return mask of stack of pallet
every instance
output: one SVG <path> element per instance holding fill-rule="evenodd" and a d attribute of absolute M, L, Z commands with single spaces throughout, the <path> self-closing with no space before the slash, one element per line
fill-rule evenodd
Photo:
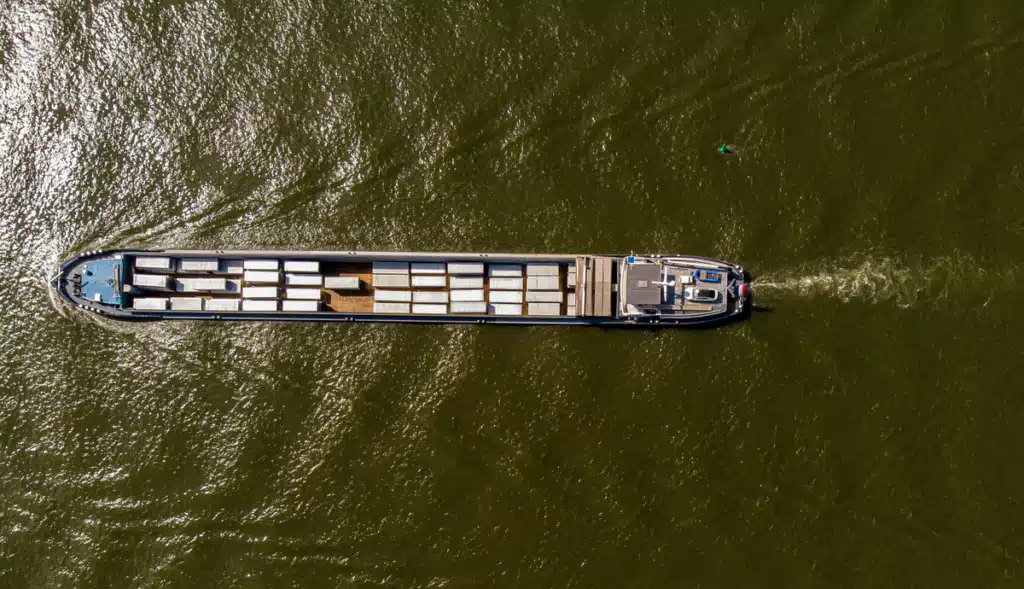
<path fill-rule="evenodd" d="M 522 315 L 523 291 L 523 270 L 521 264 L 491 264 L 488 269 L 489 281 L 488 313 L 495 315 Z"/>
<path fill-rule="evenodd" d="M 286 260 L 284 264 L 285 278 L 285 299 L 282 303 L 282 310 L 294 312 L 315 312 L 319 311 L 322 295 L 323 279 L 318 261 Z"/>
<path fill-rule="evenodd" d="M 581 288 L 577 288 L 577 298 L 582 301 L 582 308 L 584 316 L 611 316 L 614 296 L 612 287 L 614 282 L 614 275 L 613 258 L 600 256 L 584 258 L 584 281 Z"/>
<path fill-rule="evenodd" d="M 409 313 L 413 294 L 410 290 L 410 279 L 409 262 L 374 262 L 372 268 L 372 280 L 374 289 L 374 303 L 373 312 L 378 313 Z"/>
<path fill-rule="evenodd" d="M 134 267 L 129 283 L 135 289 L 150 295 L 156 292 L 168 292 L 172 290 L 172 281 L 168 275 L 173 271 L 173 262 L 171 258 L 161 257 L 136 257 Z M 168 298 L 147 296 L 135 296 L 132 305 L 133 309 L 139 310 L 162 311 L 167 310 Z"/>
<path fill-rule="evenodd" d="M 475 262 L 454 262 L 447 264 L 449 287 L 450 309 L 452 314 L 485 314 L 487 310 L 484 294 L 484 264 Z"/>
<path fill-rule="evenodd" d="M 436 262 L 413 262 L 411 266 L 412 284 L 414 291 L 412 295 L 412 314 L 443 315 L 447 313 L 448 303 L 448 292 L 444 291 L 447 281 L 445 264 Z"/>
<path fill-rule="evenodd" d="M 561 314 L 561 305 L 563 294 L 560 285 L 559 266 L 555 264 L 532 263 L 527 265 L 527 286 L 526 299 L 528 306 L 528 314 L 532 316 L 557 316 Z"/>
<path fill-rule="evenodd" d="M 243 265 L 244 269 L 242 295 L 242 310 L 252 312 L 273 312 L 278 310 L 279 286 L 281 281 L 280 266 L 280 260 L 257 259 L 245 260 Z"/>
<path fill-rule="evenodd" d="M 576 307 L 577 297 L 575 292 L 577 284 L 577 265 L 574 263 L 567 265 L 566 276 L 566 316 L 576 316 Z"/>
<path fill-rule="evenodd" d="M 182 258 L 177 261 L 177 270 L 179 274 L 194 275 L 190 277 L 180 277 L 176 279 L 176 291 L 190 296 L 170 297 L 170 307 L 172 311 L 197 311 L 201 310 L 221 312 L 239 311 L 240 300 L 233 298 L 209 298 L 201 295 L 226 294 L 237 295 L 241 293 L 244 275 L 244 264 L 242 260 L 233 260 L 214 258 Z"/>

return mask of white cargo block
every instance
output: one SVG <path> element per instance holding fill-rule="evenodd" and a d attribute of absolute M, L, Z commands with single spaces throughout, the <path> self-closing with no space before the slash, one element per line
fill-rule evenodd
<path fill-rule="evenodd" d="M 300 273 L 319 273 L 319 261 L 284 260 L 284 268 L 285 272 Z"/>
<path fill-rule="evenodd" d="M 561 305 L 558 303 L 540 302 L 528 303 L 528 315 L 552 316 L 556 316 L 560 315 L 560 311 Z"/>
<path fill-rule="evenodd" d="M 514 264 L 491 264 L 489 267 L 489 276 L 494 277 L 522 277 L 522 266 Z"/>
<path fill-rule="evenodd" d="M 557 263 L 533 263 L 531 264 L 527 264 L 527 276 L 553 276 L 557 277 L 559 273 L 559 268 Z"/>
<path fill-rule="evenodd" d="M 373 312 L 376 313 L 409 313 L 410 305 L 404 302 L 375 302 Z"/>
<path fill-rule="evenodd" d="M 448 292 L 439 292 L 435 291 L 433 292 L 413 292 L 413 303 L 448 303 Z"/>
<path fill-rule="evenodd" d="M 577 273 L 575 265 L 570 265 L 567 269 L 567 286 L 571 287 L 575 287 L 577 283 Z"/>
<path fill-rule="evenodd" d="M 277 271 L 280 267 L 280 263 L 278 260 L 258 259 L 246 259 L 243 264 L 244 270 L 259 270 L 266 271 L 270 270 Z"/>
<path fill-rule="evenodd" d="M 523 286 L 523 278 L 490 278 L 490 289 L 495 290 L 522 290 Z"/>
<path fill-rule="evenodd" d="M 379 288 L 409 288 L 410 281 L 408 274 L 373 274 L 373 286 Z"/>
<path fill-rule="evenodd" d="M 415 274 L 412 278 L 412 286 L 420 288 L 442 288 L 446 286 L 447 277 L 443 276 L 417 276 Z"/>
<path fill-rule="evenodd" d="M 311 300 L 318 301 L 321 299 L 321 290 L 316 288 L 286 288 L 286 298 L 291 299 Z"/>
<path fill-rule="evenodd" d="M 412 291 L 385 290 L 374 290 L 374 300 L 384 302 L 411 302 L 412 298 Z"/>
<path fill-rule="evenodd" d="M 411 270 L 412 274 L 420 274 L 441 275 L 445 274 L 446 265 L 444 263 L 424 262 L 415 262 L 411 264 Z"/>
<path fill-rule="evenodd" d="M 474 290 L 458 290 L 450 291 L 450 300 L 453 302 L 469 302 L 484 301 L 484 291 L 481 289 L 476 289 Z"/>
<path fill-rule="evenodd" d="M 548 290 L 559 290 L 559 276 L 536 276 L 527 278 L 527 290 L 534 290 L 545 291 Z"/>
<path fill-rule="evenodd" d="M 173 267 L 171 258 L 167 257 L 140 256 L 135 258 L 135 268 L 152 272 L 165 273 L 169 273 L 173 271 Z"/>
<path fill-rule="evenodd" d="M 206 311 L 227 312 L 239 310 L 240 300 L 236 299 L 206 299 L 204 302 L 204 308 Z"/>
<path fill-rule="evenodd" d="M 566 315 L 569 316 L 576 316 L 576 309 L 575 305 L 569 305 L 568 307 L 567 305 Z"/>
<path fill-rule="evenodd" d="M 522 304 L 488 304 L 488 313 L 495 315 L 522 315 Z"/>
<path fill-rule="evenodd" d="M 457 275 L 482 275 L 484 272 L 484 263 L 468 262 L 447 263 L 447 270 L 448 274 Z"/>
<path fill-rule="evenodd" d="M 286 300 L 282 302 L 282 311 L 301 312 L 315 312 L 319 310 L 320 302 L 311 300 Z"/>
<path fill-rule="evenodd" d="M 221 259 L 217 273 L 226 275 L 239 276 L 243 275 L 244 269 L 244 264 L 243 260 L 235 259 Z"/>
<path fill-rule="evenodd" d="M 324 284 L 325 288 L 339 290 L 360 290 L 360 280 L 358 276 L 331 276 L 324 278 Z"/>
<path fill-rule="evenodd" d="M 201 311 L 203 308 L 203 299 L 200 297 L 173 297 L 169 298 L 170 306 L 171 311 Z"/>
<path fill-rule="evenodd" d="M 178 263 L 178 272 L 183 274 L 200 273 L 210 273 L 215 272 L 219 269 L 220 263 L 219 259 L 215 258 L 181 258 Z"/>
<path fill-rule="evenodd" d="M 168 298 L 135 298 L 133 301 L 133 309 L 139 310 L 156 311 L 162 311 L 167 310 L 168 304 Z"/>
<path fill-rule="evenodd" d="M 458 276 L 453 276 L 449 278 L 450 284 L 449 283 L 450 289 L 479 289 L 484 287 L 484 278 L 481 276 L 470 277 Z"/>
<path fill-rule="evenodd" d="M 560 291 L 527 291 L 526 296 L 526 302 L 549 302 L 560 303 L 563 299 L 563 293 Z"/>
<path fill-rule="evenodd" d="M 227 292 L 229 289 L 228 284 L 228 280 L 224 278 L 176 278 L 176 290 L 179 292 Z"/>
<path fill-rule="evenodd" d="M 278 287 L 244 287 L 242 290 L 242 297 L 245 299 L 276 299 L 278 296 Z"/>
<path fill-rule="evenodd" d="M 677 277 L 677 283 L 682 285 L 686 285 L 693 284 L 694 280 L 692 275 L 685 275 Z"/>
<path fill-rule="evenodd" d="M 318 274 L 286 274 L 285 279 L 285 284 L 289 286 L 322 286 L 323 282 L 323 277 Z"/>
<path fill-rule="evenodd" d="M 440 315 L 447 314 L 447 305 L 441 304 L 412 304 L 412 312 L 415 314 L 431 314 Z"/>
<path fill-rule="evenodd" d="M 133 277 L 132 284 L 137 288 L 149 290 L 160 290 L 164 291 L 169 290 L 169 280 L 167 275 L 158 275 L 140 274 L 136 273 Z"/>
<path fill-rule="evenodd" d="M 280 282 L 280 276 L 279 272 L 275 271 L 245 270 L 244 275 L 244 279 L 246 282 L 257 283 L 276 283 Z"/>
<path fill-rule="evenodd" d="M 470 313 L 485 314 L 487 311 L 487 304 L 482 301 L 474 301 L 454 302 L 451 303 L 451 313 Z"/>
<path fill-rule="evenodd" d="M 522 303 L 523 299 L 523 295 L 522 291 L 491 291 L 489 294 L 489 301 L 497 303 Z"/>
<path fill-rule="evenodd" d="M 274 300 L 263 300 L 259 299 L 255 300 L 251 299 L 242 300 L 242 311 L 267 312 L 278 311 L 278 301 Z"/>
<path fill-rule="evenodd" d="M 382 261 L 373 263 L 372 272 L 374 274 L 409 274 L 409 264 L 406 262 Z"/>

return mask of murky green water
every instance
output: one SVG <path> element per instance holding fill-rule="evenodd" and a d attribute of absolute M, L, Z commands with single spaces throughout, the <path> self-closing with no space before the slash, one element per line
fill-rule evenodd
<path fill-rule="evenodd" d="M 0 8 L 0 581 L 3 587 L 893 587 L 1020 587 L 1024 551 L 1024 379 L 1020 373 L 1024 255 L 1024 10 L 1016 1 L 735 2 L 6 2 Z M 634 333 L 585 329 L 97 322 L 50 301 L 44 278 L 70 252 L 102 246 L 615 252 L 677 251 L 726 257 L 754 271 L 759 305 L 772 309 L 721 330 Z M 723 140 L 739 146 L 737 158 L 715 154 Z"/>

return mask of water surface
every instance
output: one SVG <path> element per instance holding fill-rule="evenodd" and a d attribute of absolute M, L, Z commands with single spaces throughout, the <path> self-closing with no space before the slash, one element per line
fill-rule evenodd
<path fill-rule="evenodd" d="M 1021 363 L 1024 153 L 1024 14 L 1016 1 L 698 2 L 7 2 L 0 11 L 0 576 L 8 587 L 1017 587 L 1021 584 L 1024 407 Z M 682 252 L 727 257 L 752 270 L 761 313 L 726 329 L 635 333 L 591 329 L 373 325 L 129 324 L 95 320 L 52 302 L 44 280 L 57 261 L 78 250 L 113 247 L 376 249 L 565 252 Z M 738 145 L 739 157 L 718 157 L 721 142 Z"/>

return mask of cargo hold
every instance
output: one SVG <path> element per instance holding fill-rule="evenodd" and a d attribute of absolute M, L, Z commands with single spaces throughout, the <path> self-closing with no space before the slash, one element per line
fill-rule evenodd
<path fill-rule="evenodd" d="M 627 255 L 345 251 L 124 249 L 88 250 L 60 263 L 48 281 L 61 299 L 84 311 L 121 319 L 216 320 L 373 321 L 415 323 L 641 326 L 655 327 L 708 325 L 750 315 L 750 278 L 741 266 L 713 258 L 667 254 Z M 412 239 L 405 234 L 394 234 L 394 239 Z"/>

